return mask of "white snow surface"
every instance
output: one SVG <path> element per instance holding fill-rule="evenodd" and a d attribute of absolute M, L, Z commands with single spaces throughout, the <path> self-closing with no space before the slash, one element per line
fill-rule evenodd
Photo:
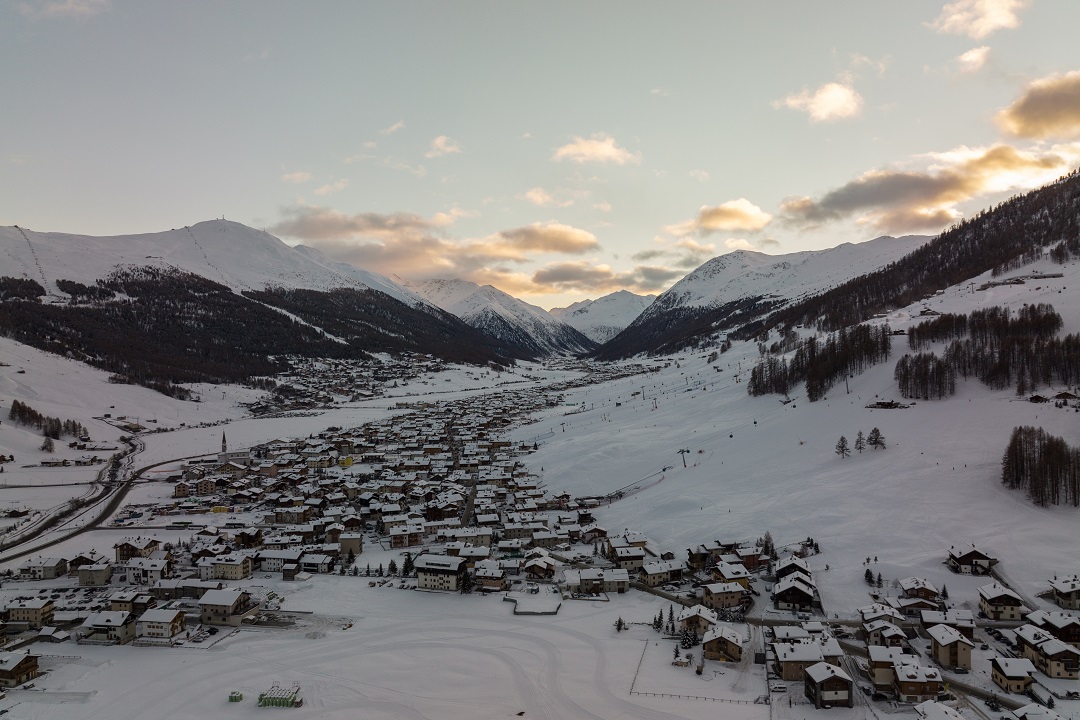
<path fill-rule="evenodd" d="M 318 250 L 304 246 L 291 247 L 268 233 L 227 220 L 210 220 L 186 227 L 153 233 L 111 236 L 94 236 L 32 231 L 12 226 L 0 227 L 0 266 L 6 275 L 26 277 L 40 282 L 51 295 L 59 294 L 54 281 L 64 279 L 89 285 L 123 267 L 153 267 L 184 270 L 223 284 L 237 291 L 276 287 L 324 290 L 339 288 L 371 288 L 385 293 L 411 306 L 428 306 L 425 300 L 386 277 L 328 258 Z"/>
<path fill-rule="evenodd" d="M 574 303 L 565 308 L 552 308 L 550 314 L 578 330 L 597 343 L 603 344 L 623 330 L 631 323 L 656 299 L 656 295 L 638 295 L 626 290 L 620 290 L 594 300 L 588 299 Z"/>
<path fill-rule="evenodd" d="M 676 308 L 708 308 L 744 298 L 763 297 L 792 301 L 818 294 L 861 275 L 871 272 L 905 256 L 930 240 L 927 236 L 881 237 L 860 244 L 845 243 L 826 250 L 806 251 L 780 255 L 767 255 L 756 251 L 738 250 L 711 259 L 687 275 L 662 294 L 642 314 L 642 318 Z"/>
<path fill-rule="evenodd" d="M 899 410 L 867 410 L 875 399 L 899 399 L 892 376 L 896 359 L 907 351 L 904 337 L 895 337 L 893 358 L 832 389 L 825 400 L 809 404 L 798 387 L 786 406 L 776 396 L 748 397 L 745 380 L 759 353 L 753 343 L 737 343 L 712 364 L 699 352 L 651 360 L 658 372 L 567 392 L 564 402 L 511 434 L 540 448 L 522 459 L 549 490 L 589 496 L 628 487 L 626 497 L 596 510 L 597 523 L 613 532 L 634 529 L 683 560 L 686 548 L 714 539 L 756 539 L 769 530 L 780 546 L 813 536 L 822 552 L 808 559 L 827 612 L 848 619 L 871 600 L 863 577 L 867 555 L 886 581 L 884 593 L 895 594 L 892 581 L 915 575 L 949 591 L 951 605 L 977 609 L 977 588 L 987 580 L 953 575 L 943 565 L 949 545 L 975 544 L 1000 560 L 999 571 L 1027 598 L 1045 590 L 1052 575 L 1078 572 L 1074 539 L 1080 510 L 1069 507 L 1040 508 L 1000 484 L 1000 457 L 1015 425 L 1036 425 L 1077 445 L 1076 412 L 1027 402 L 1010 391 L 991 391 L 974 379 L 959 380 L 956 396 Z M 497 718 L 697 718 L 826 720 L 838 713 L 860 719 L 878 716 L 859 700 L 854 710 L 815 711 L 803 703 L 796 683 L 789 694 L 796 704 L 752 705 L 767 690 L 761 668 L 708 661 L 705 676 L 670 666 L 671 644 L 640 624 L 616 634 L 614 620 L 645 623 L 669 604 L 636 591 L 600 601 L 565 601 L 557 616 L 520 617 L 496 597 L 447 595 L 367 586 L 361 579 L 317 575 L 307 582 L 285 583 L 259 575 L 242 585 L 262 594 L 271 589 L 285 596 L 285 609 L 313 612 L 294 630 L 250 629 L 222 638 L 210 649 L 34 645 L 33 652 L 51 656 L 37 689 L 8 691 L 11 717 L 33 719 L 261 717 L 268 713 L 323 718 Z M 233 387 L 202 388 L 204 403 L 184 403 L 136 387 L 108 385 L 104 373 L 2 339 L 0 350 L 0 408 L 19 397 L 44 413 L 89 421 L 103 411 L 178 421 L 213 420 L 229 424 L 142 436 L 147 445 L 137 464 L 213 451 L 223 428 L 234 445 L 311 432 L 387 413 L 387 399 L 304 418 L 242 419 Z M 917 323 L 924 305 L 938 312 L 968 312 L 981 306 L 1052 303 L 1064 319 L 1064 333 L 1080 332 L 1080 265 L 1039 264 L 1008 273 L 1065 272 L 1065 276 L 973 292 L 968 284 L 880 319 L 898 330 Z M 32 447 L 41 437 L 5 421 L 0 427 L 0 451 L 17 454 L 19 466 L 45 457 Z M 258 710 L 253 698 L 274 683 L 302 685 L 303 710 Z M 838 438 L 879 427 L 889 447 L 840 459 L 832 452 Z M 109 555 L 120 530 L 87 533 L 47 552 L 65 555 L 94 548 Z M 749 704 L 628 695 L 640 662 L 636 691 L 739 700 Z M 485 392 L 466 388 L 465 371 L 454 370 L 434 385 L 440 391 Z M 19 482 L 50 482 L 69 482 L 69 476 L 20 469 Z M 131 503 L 166 496 L 168 484 L 141 484 Z M 989 687 L 987 655 L 979 655 L 968 681 Z M 398 554 L 370 546 L 359 562 L 387 562 Z M 29 585 L 4 581 L 0 602 L 27 592 Z M 1080 703 L 1062 700 L 1056 709 L 1066 717 L 1080 717 Z M 231 705 L 225 700 L 232 689 L 245 692 L 245 702 Z M 104 440 L 112 428 L 94 423 L 90 434 Z M 4 488 L 3 501 L 16 502 L 23 490 Z M 400 392 L 426 392 L 414 382 Z M 177 540 L 175 531 L 161 530 L 162 539 Z M 1043 395 L 1065 388 L 1039 388 Z"/>

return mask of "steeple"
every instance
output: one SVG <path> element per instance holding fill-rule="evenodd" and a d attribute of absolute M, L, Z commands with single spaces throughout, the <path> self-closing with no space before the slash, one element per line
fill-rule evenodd
<path fill-rule="evenodd" d="M 223 430 L 221 444 L 221 449 L 222 453 L 228 452 L 227 451 L 227 443 L 225 433 Z"/>

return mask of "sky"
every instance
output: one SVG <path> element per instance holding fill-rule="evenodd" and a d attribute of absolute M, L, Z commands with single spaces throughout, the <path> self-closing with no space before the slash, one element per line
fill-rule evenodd
<path fill-rule="evenodd" d="M 739 248 L 777 254 L 825 248 L 885 235 L 934 234 L 1016 193 L 1045 184 L 1080 166 L 1080 4 L 1070 0 L 909 0 L 897 3 L 837 2 L 362 2 L 11 0 L 0 5 L 0 225 L 92 235 L 157 232 L 223 216 L 376 272 L 408 278 L 455 277 L 492 285 L 546 309 L 621 290 L 658 293 L 710 258 Z"/>

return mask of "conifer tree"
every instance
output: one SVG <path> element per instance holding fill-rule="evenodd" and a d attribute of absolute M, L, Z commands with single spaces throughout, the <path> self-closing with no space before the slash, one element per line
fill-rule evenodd
<path fill-rule="evenodd" d="M 847 440 L 845 436 L 841 436 L 835 447 L 835 453 L 843 459 L 850 457 L 850 452 Z"/>
<path fill-rule="evenodd" d="M 866 447 L 866 443 L 863 432 L 860 429 L 857 434 L 856 439 L 854 445 L 854 449 L 861 454 Z"/>

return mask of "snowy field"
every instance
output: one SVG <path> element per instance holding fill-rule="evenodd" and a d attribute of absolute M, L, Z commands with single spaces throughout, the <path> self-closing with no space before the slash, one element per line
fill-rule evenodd
<path fill-rule="evenodd" d="M 957 396 L 893 411 L 864 408 L 876 399 L 899 399 L 891 373 L 907 339 L 896 337 L 893 358 L 831 390 L 828 399 L 809 404 L 798 392 L 787 406 L 775 396 L 750 398 L 744 385 L 758 350 L 742 342 L 710 365 L 704 351 L 648 361 L 659 372 L 568 392 L 565 403 L 512 432 L 515 439 L 538 443 L 539 450 L 523 459 L 550 490 L 588 496 L 626 489 L 625 497 L 596 511 L 597 522 L 612 533 L 637 529 L 682 560 L 686 549 L 712 539 L 754 540 L 769 530 L 780 545 L 814 537 L 823 551 L 810 559 L 827 614 L 849 619 L 871 599 L 863 578 L 866 557 L 886 581 L 882 592 L 895 594 L 890 581 L 914 575 L 948 588 L 951 604 L 975 609 L 980 581 L 952 575 L 942 566 L 949 546 L 973 543 L 1001 560 L 999 569 L 1029 599 L 1055 574 L 1080 572 L 1075 550 L 1077 509 L 1037 507 L 1000 485 L 1000 458 L 1014 426 L 1037 424 L 1077 445 L 1078 414 L 987 390 L 977 380 L 960 381 Z M 709 662 L 703 675 L 670 665 L 671 643 L 641 624 L 616 634 L 614 622 L 645 623 L 668 604 L 636 591 L 601 602 L 566 600 L 555 616 L 518 616 L 497 597 L 447 595 L 367 586 L 365 579 L 318 575 L 307 582 L 266 585 L 286 596 L 286 610 L 305 613 L 296 628 L 240 630 L 207 649 L 102 648 L 71 645 L 35 647 L 42 652 L 79 657 L 48 660 L 49 674 L 35 684 L 50 691 L 15 690 L 4 703 L 13 717 L 41 719 L 246 717 L 282 711 L 257 711 L 254 698 L 272 684 L 300 683 L 306 704 L 289 717 L 348 718 L 559 718 L 766 718 L 798 720 L 820 716 L 803 704 L 754 704 L 767 691 L 762 667 Z M 205 388 L 202 403 L 181 403 L 141 388 L 108 385 L 102 373 L 0 339 L 0 396 L 21 399 L 45 414 L 84 421 L 97 441 L 115 440 L 122 432 L 94 418 L 105 412 L 203 426 L 149 436 L 135 466 L 217 451 L 224 430 L 232 447 L 362 423 L 388 414 L 389 397 L 313 416 L 264 420 L 240 419 L 245 390 Z M 1053 303 L 1065 320 L 1065 332 L 1080 332 L 1080 276 L 1072 265 L 1065 278 L 977 292 L 959 288 L 927 303 L 939 312 L 964 312 L 990 304 Z M 53 506 L 85 486 L 46 489 L 42 471 L 9 465 L 2 480 L 38 488 L 4 488 L 0 502 Z M 95 530 L 49 551 L 66 555 L 94 548 L 107 553 L 119 538 L 140 534 L 176 542 L 177 530 Z M 414 382 L 396 392 L 444 400 L 484 391 L 461 369 L 426 385 Z M 38 460 L 39 436 L 5 422 L 0 428 L 0 452 Z M 838 438 L 876 427 L 889 447 L 841 459 L 832 452 Z M 168 486 L 152 482 L 133 489 L 128 503 L 154 502 L 168 494 Z M 916 322 L 921 303 L 887 318 L 895 330 Z M 385 562 L 396 554 L 368 547 L 357 564 Z M 870 717 L 861 699 L 854 710 L 832 711 L 829 716 Z M 697 700 L 629 694 L 639 692 L 714 698 Z M 244 692 L 244 703 L 226 702 L 233 689 Z M 274 583 L 257 574 L 254 585 Z M 986 685 L 976 671 L 968 681 Z"/>

